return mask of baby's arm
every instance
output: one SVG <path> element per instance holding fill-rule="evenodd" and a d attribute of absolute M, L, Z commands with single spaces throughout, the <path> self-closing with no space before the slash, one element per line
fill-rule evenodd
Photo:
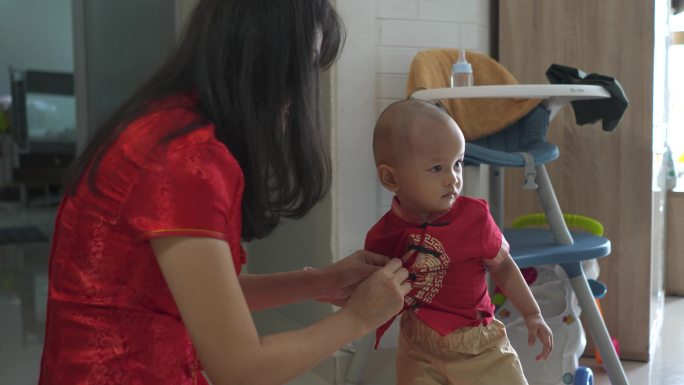
<path fill-rule="evenodd" d="M 528 331 L 528 345 L 532 346 L 537 338 L 542 344 L 542 352 L 535 358 L 538 360 L 547 359 L 553 347 L 553 339 L 552 332 L 543 319 L 539 307 L 523 277 L 519 269 L 513 260 L 508 250 L 508 245 L 504 242 L 498 255 L 493 260 L 485 260 L 491 275 L 494 280 L 508 298 L 518 310 L 524 318 Z"/>

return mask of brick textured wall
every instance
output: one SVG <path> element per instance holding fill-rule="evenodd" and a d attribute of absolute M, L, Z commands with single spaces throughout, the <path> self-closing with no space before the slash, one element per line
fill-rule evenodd
<path fill-rule="evenodd" d="M 376 0 L 375 14 L 376 34 L 375 83 L 376 91 L 376 110 L 378 115 L 388 105 L 405 97 L 405 85 L 411 60 L 418 51 L 427 48 L 462 48 L 490 54 L 490 0 Z M 380 213 L 388 208 L 391 201 L 391 194 L 380 187 Z"/>

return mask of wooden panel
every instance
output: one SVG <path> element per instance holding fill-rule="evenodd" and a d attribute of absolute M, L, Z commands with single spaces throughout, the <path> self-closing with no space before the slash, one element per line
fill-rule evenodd
<path fill-rule="evenodd" d="M 667 257 L 666 262 L 666 291 L 669 293 L 684 296 L 684 239 L 681 234 L 684 234 L 684 192 L 670 192 L 668 196 L 667 209 L 667 246 L 666 253 Z"/>
<path fill-rule="evenodd" d="M 652 121 L 653 3 L 633 0 L 513 0 L 500 3 L 500 61 L 522 83 L 548 83 L 544 73 L 552 63 L 557 63 L 616 77 L 622 85 L 631 104 L 615 132 L 603 132 L 600 124 L 577 126 L 574 122 L 574 112 L 567 106 L 552 123 L 548 139 L 560 146 L 560 158 L 547 167 L 563 212 L 583 214 L 597 219 L 605 225 L 605 234 L 612 242 L 612 254 L 600 261 L 602 281 L 606 283 L 609 291 L 602 304 L 609 331 L 620 340 L 623 359 L 647 360 L 649 351 L 649 315 L 652 190 Z M 505 215 L 508 223 L 518 215 L 540 211 L 534 192 L 520 190 L 522 176 L 519 170 L 507 171 Z"/>

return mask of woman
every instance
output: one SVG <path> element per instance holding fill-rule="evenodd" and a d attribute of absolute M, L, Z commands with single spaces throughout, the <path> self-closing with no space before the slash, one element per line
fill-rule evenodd
<path fill-rule="evenodd" d="M 302 217 L 327 193 L 330 182 L 330 161 L 319 131 L 319 70 L 331 66 L 341 46 L 343 31 L 339 18 L 326 0 L 200 0 L 181 41 L 164 65 L 105 122 L 77 162 L 58 212 L 50 261 L 50 283 L 45 344 L 39 384 L 205 384 L 202 369 L 213 384 L 280 384 L 304 372 L 345 344 L 371 331 L 399 311 L 410 288 L 400 261 L 360 251 L 326 268 L 261 276 L 239 275 L 245 257 L 240 242 L 267 236 L 283 217 Z M 310 299 L 322 298 L 345 306 L 333 315 L 300 330 L 259 337 L 249 311 Z"/>

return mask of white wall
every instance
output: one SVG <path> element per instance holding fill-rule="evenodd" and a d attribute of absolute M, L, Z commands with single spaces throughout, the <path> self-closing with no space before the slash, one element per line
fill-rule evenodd
<path fill-rule="evenodd" d="M 410 62 L 417 51 L 427 48 L 463 48 L 490 54 L 489 0 L 377 0 L 375 10 L 375 22 L 377 30 L 376 47 L 376 90 L 377 110 L 381 111 L 390 103 L 405 97 L 405 85 Z"/>
<path fill-rule="evenodd" d="M 176 26 L 176 33 L 179 34 L 182 32 L 189 17 L 192 12 L 198 1 L 199 0 L 176 0 L 176 15 L 177 19 Z"/>
<path fill-rule="evenodd" d="M 348 28 L 347 44 L 340 60 L 336 66 L 336 83 L 333 88 L 335 111 L 333 134 L 337 141 L 335 147 L 337 174 L 334 202 L 336 230 L 336 257 L 341 257 L 362 246 L 366 231 L 390 205 L 391 195 L 380 187 L 376 179 L 371 147 L 372 129 L 377 116 L 390 103 L 404 98 L 407 75 L 412 58 L 420 49 L 447 47 L 464 48 L 490 54 L 490 0 L 346 0 L 337 2 L 337 7 Z M 475 182 L 479 173 L 475 171 Z"/>
<path fill-rule="evenodd" d="M 377 194 L 374 165 L 371 150 L 372 128 L 376 117 L 375 68 L 375 44 L 376 26 L 374 1 L 362 0 L 339 0 L 337 4 L 337 9 L 347 28 L 347 39 L 343 53 L 334 68 L 332 90 L 333 113 L 332 118 L 332 148 L 335 173 L 333 191 L 333 232 L 332 236 L 334 259 L 343 257 L 358 249 L 362 248 L 366 232 L 376 219 Z"/>

